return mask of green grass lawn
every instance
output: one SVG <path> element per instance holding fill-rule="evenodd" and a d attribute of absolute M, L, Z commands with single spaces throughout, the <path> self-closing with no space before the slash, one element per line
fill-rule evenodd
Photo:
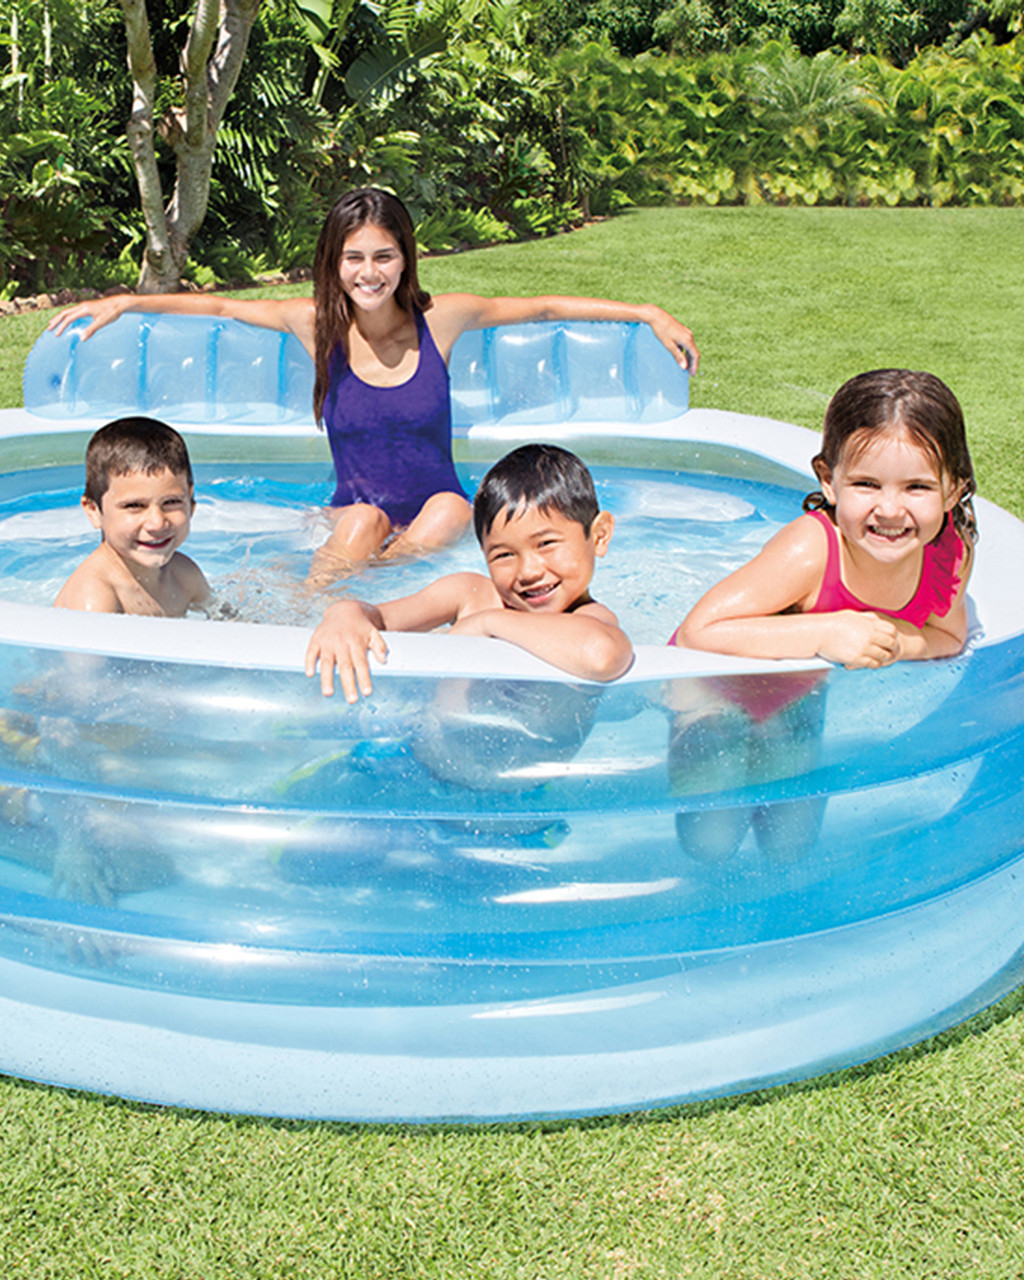
<path fill-rule="evenodd" d="M 0 1277 L 289 1280 L 438 1278 L 620 1280 L 685 1277 L 832 1280 L 1024 1276 L 1024 989 L 998 1006 L 932 1042 L 808 1084 L 702 1105 L 601 1121 L 469 1128 L 359 1127 L 267 1121 L 170 1111 L 0 1079 Z M 693 404 L 747 410 L 816 427 L 831 392 L 850 374 L 884 364 L 928 368 L 946 380 L 962 400 L 982 493 L 1024 516 L 1024 365 L 1020 332 L 1024 310 L 1024 210 L 693 210 L 644 211 L 552 240 L 429 260 L 422 269 L 427 288 L 495 293 L 575 292 L 658 302 L 695 328 L 704 361 L 692 390 Z M 49 317 L 35 314 L 0 320 L 0 405 L 20 404 L 19 373 L 26 349 Z"/>

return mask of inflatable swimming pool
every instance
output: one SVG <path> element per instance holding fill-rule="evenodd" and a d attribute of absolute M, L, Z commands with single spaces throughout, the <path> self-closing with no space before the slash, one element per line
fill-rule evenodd
<path fill-rule="evenodd" d="M 978 623 L 969 654 L 955 660 L 853 674 L 812 663 L 748 663 L 639 644 L 634 669 L 612 687 L 579 684 L 499 641 L 394 635 L 372 699 L 351 709 L 301 675 L 307 628 L 81 615 L 7 598 L 0 607 L 0 1070 L 30 1079 L 189 1107 L 301 1117 L 425 1121 L 575 1115 L 664 1105 L 797 1079 L 884 1053 L 963 1019 L 1021 982 L 1024 925 L 1024 600 L 1005 592 L 1024 554 L 1024 525 L 981 501 L 982 546 L 972 592 Z M 453 358 L 458 458 L 468 474 L 522 439 L 558 438 L 588 459 L 611 498 L 644 491 L 666 537 L 668 515 L 710 537 L 694 493 L 741 494 L 723 514 L 745 555 L 770 526 L 760 513 L 805 491 L 813 434 L 747 416 L 686 409 L 686 380 L 643 328 L 558 324 L 475 335 Z M 82 345 L 75 332 L 39 343 L 26 369 L 26 410 L 0 416 L 0 523 L 13 532 L 48 522 L 51 492 L 73 507 L 87 434 L 109 416 L 137 408 L 181 424 L 206 487 L 221 473 L 315 477 L 329 493 L 327 448 L 308 420 L 308 365 L 275 336 L 204 321 L 127 317 Z M 41 549 L 28 537 L 5 571 L 16 580 Z M 783 709 L 756 722 L 742 708 L 768 695 Z"/>

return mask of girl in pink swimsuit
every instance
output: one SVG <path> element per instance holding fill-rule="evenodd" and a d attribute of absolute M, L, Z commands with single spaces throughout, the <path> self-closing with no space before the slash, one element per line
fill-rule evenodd
<path fill-rule="evenodd" d="M 805 513 L 781 530 L 751 562 L 714 587 L 694 607 L 672 637 L 673 644 L 759 658 L 823 658 L 852 667 L 879 667 L 903 659 L 953 655 L 961 650 L 968 632 L 964 600 L 974 545 L 973 476 L 960 407 L 950 390 L 932 374 L 882 369 L 857 376 L 837 391 L 826 412 L 821 452 L 812 462 L 822 488 L 805 499 Z M 825 706 L 824 672 L 798 671 L 680 681 L 670 684 L 665 701 L 672 715 L 668 757 L 670 782 L 675 795 L 762 785 L 804 773 L 816 764 Z M 682 808 L 675 819 L 680 844 L 691 857 L 711 862 L 732 856 L 752 826 L 761 852 L 773 860 L 802 858 L 815 844 L 826 801 L 812 794 L 784 805 Z"/>
<path fill-rule="evenodd" d="M 966 590 L 973 559 L 975 524 L 971 499 L 975 485 L 960 405 L 948 387 L 933 374 L 891 369 L 862 373 L 839 388 L 826 410 L 821 451 L 811 462 L 821 487 L 804 501 L 805 512 L 775 535 L 752 561 L 715 586 L 693 607 L 671 640 L 676 645 L 757 658 L 822 658 L 852 668 L 884 666 L 899 660 L 951 656 L 960 652 L 967 638 Z"/>

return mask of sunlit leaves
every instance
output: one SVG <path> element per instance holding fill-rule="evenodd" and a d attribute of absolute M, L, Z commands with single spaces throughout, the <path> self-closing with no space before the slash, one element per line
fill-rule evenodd
<path fill-rule="evenodd" d="M 902 69 L 877 56 L 851 60 L 833 52 L 803 57 L 785 43 L 690 59 L 650 56 L 624 61 L 604 45 L 591 45 L 562 57 L 556 64 L 569 93 L 565 113 L 580 177 L 595 210 L 613 207 L 616 200 L 652 203 L 673 199 L 696 203 L 865 204 L 869 205 L 1017 203 L 1024 188 L 1024 36 L 1002 47 L 975 36 L 953 54 L 928 49 Z"/>

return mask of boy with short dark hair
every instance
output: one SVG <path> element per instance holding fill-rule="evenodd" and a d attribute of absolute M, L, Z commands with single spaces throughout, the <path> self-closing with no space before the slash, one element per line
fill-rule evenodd
<path fill-rule="evenodd" d="M 57 607 L 100 612 L 182 617 L 191 606 L 204 604 L 211 592 L 204 576 L 192 560 L 177 550 L 187 537 L 195 505 L 192 471 L 185 442 L 176 430 L 159 421 L 143 417 L 127 417 L 109 423 L 92 436 L 86 451 L 86 486 L 81 502 L 91 523 L 102 534 L 102 542 L 71 575 L 54 601 Z"/>
<path fill-rule="evenodd" d="M 553 445 L 525 445 L 502 458 L 485 476 L 474 502 L 474 523 L 490 576 L 471 573 L 449 574 L 413 595 L 378 605 L 348 599 L 329 605 L 307 648 L 306 671 L 312 677 L 319 662 L 323 694 L 333 694 L 335 665 L 348 703 L 372 692 L 367 652 L 384 662 L 388 651 L 380 631 L 429 631 L 450 623 L 450 634 L 488 636 L 507 640 L 577 677 L 607 682 L 625 673 L 632 661 L 632 646 L 612 612 L 589 596 L 595 558 L 604 556 L 615 524 L 611 514 L 600 510 L 589 471 L 576 455 Z"/>

